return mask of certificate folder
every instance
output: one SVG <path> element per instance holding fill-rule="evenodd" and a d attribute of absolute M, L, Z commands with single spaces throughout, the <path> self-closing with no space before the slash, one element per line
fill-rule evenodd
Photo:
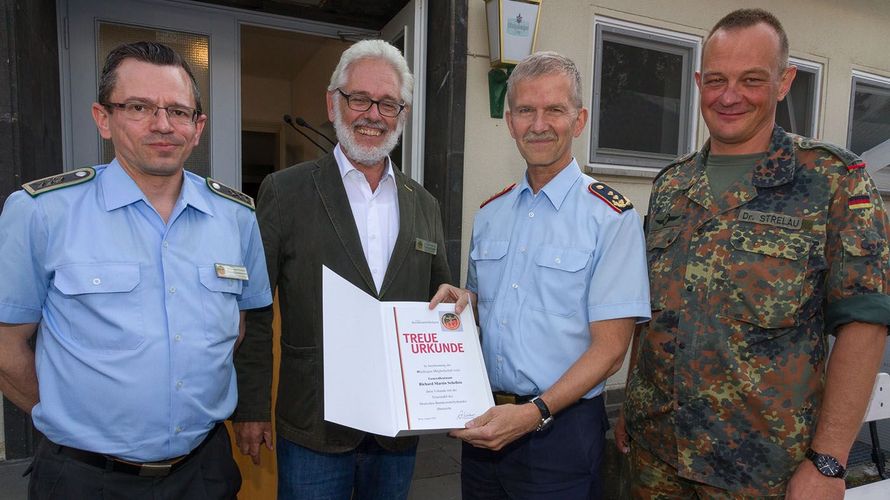
<path fill-rule="evenodd" d="M 441 304 L 431 311 L 426 302 L 380 302 L 327 268 L 323 267 L 324 383 L 324 420 L 383 436 L 403 436 L 439 432 L 459 428 L 494 405 L 472 309 L 468 307 L 459 315 L 454 313 L 454 304 Z"/>

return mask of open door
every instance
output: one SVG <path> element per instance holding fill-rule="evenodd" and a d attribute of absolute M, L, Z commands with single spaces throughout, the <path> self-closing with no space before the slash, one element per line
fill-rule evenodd
<path fill-rule="evenodd" d="M 426 52 L 427 0 L 411 0 L 394 18 L 387 23 L 381 32 L 381 37 L 401 49 L 415 78 L 412 112 L 404 129 L 400 148 L 393 152 L 393 160 L 401 166 L 403 172 L 419 183 L 423 184 L 423 150 L 425 114 Z"/>

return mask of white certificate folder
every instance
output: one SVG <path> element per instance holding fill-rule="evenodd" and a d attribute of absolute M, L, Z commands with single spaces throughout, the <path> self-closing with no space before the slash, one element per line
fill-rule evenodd
<path fill-rule="evenodd" d="M 458 315 L 454 313 L 454 304 L 441 304 L 431 311 L 426 302 L 382 302 L 367 294 L 328 268 L 323 266 L 324 384 L 324 420 L 383 436 L 403 436 L 439 432 L 464 427 L 466 422 L 482 414 L 494 404 L 471 306 Z"/>

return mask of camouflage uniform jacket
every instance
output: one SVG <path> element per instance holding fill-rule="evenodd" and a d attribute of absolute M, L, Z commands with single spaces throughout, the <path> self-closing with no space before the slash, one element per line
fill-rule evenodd
<path fill-rule="evenodd" d="M 720 198 L 713 197 L 703 169 L 710 145 L 668 166 L 655 181 L 649 207 L 646 234 L 651 290 L 652 318 L 640 333 L 636 368 L 629 381 L 625 411 L 628 430 L 636 445 L 641 445 L 677 469 L 680 476 L 739 493 L 761 495 L 781 493 L 810 444 L 821 404 L 828 334 L 851 320 L 890 325 L 890 312 L 887 214 L 861 159 L 841 148 L 786 133 L 776 126 L 767 156 L 754 165 L 750 174 L 732 184 Z"/>

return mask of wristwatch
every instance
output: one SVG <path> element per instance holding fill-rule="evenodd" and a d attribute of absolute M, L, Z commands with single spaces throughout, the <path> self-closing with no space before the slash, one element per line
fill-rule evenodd
<path fill-rule="evenodd" d="M 806 452 L 806 458 L 812 461 L 815 466 L 820 473 L 827 477 L 843 479 L 846 475 L 846 470 L 834 456 L 819 453 L 810 448 Z"/>
<path fill-rule="evenodd" d="M 539 397 L 541 396 L 537 396 L 532 399 L 528 402 L 534 404 L 538 409 L 541 415 L 541 419 L 535 431 L 541 431 L 548 427 L 553 421 L 553 417 L 549 409 L 544 401 Z"/>

